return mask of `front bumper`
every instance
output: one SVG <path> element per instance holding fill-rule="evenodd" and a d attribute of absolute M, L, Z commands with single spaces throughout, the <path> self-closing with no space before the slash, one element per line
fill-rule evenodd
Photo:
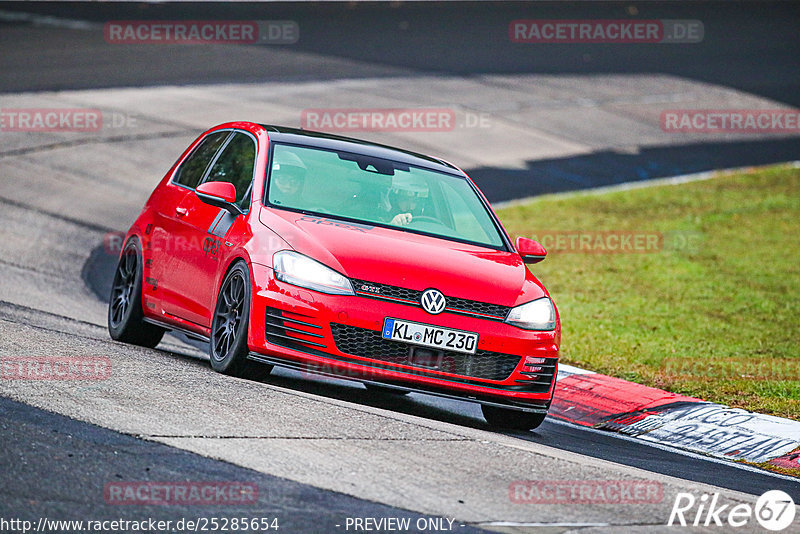
<path fill-rule="evenodd" d="M 250 359 L 293 368 L 307 373 L 390 385 L 399 389 L 424 392 L 535 412 L 546 412 L 552 398 L 558 361 L 557 332 L 538 332 L 522 330 L 499 320 L 448 312 L 432 316 L 417 306 L 395 301 L 380 300 L 363 295 L 349 296 L 327 295 L 276 281 L 270 268 L 252 264 L 255 290 L 252 305 L 249 343 Z M 478 349 L 474 355 L 426 348 L 381 338 L 381 330 L 387 317 L 479 333 Z"/>

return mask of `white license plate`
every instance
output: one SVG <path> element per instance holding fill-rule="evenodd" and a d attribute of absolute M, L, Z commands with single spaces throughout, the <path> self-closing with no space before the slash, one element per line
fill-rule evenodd
<path fill-rule="evenodd" d="M 470 354 L 475 354 L 478 341 L 478 334 L 469 332 L 445 328 L 436 326 L 390 318 L 385 318 L 382 337 L 386 339 L 394 340 L 422 346 L 436 348 Z"/>

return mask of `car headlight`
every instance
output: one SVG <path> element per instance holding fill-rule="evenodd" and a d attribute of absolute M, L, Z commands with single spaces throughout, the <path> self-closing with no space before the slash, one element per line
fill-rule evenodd
<path fill-rule="evenodd" d="M 273 268 L 277 279 L 287 283 L 328 294 L 347 295 L 355 295 L 349 279 L 332 269 L 308 257 L 293 251 L 279 251 L 273 255 Z"/>
<path fill-rule="evenodd" d="M 513 308 L 507 316 L 506 322 L 517 327 L 529 330 L 550 331 L 555 330 L 555 310 L 551 298 L 544 297 Z"/>

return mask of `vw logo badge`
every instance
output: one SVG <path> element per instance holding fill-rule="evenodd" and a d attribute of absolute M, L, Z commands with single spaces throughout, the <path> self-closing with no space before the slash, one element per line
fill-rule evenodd
<path fill-rule="evenodd" d="M 422 294 L 420 301 L 422 306 L 425 311 L 431 314 L 438 314 L 444 311 L 446 306 L 446 300 L 443 294 L 439 291 L 435 289 L 427 289 Z"/>

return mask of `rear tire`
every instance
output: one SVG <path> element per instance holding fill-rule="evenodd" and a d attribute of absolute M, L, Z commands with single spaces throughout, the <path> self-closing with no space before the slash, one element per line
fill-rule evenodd
<path fill-rule="evenodd" d="M 217 372 L 238 377 L 259 380 L 267 377 L 272 369 L 271 365 L 258 363 L 247 359 L 249 351 L 247 343 L 251 296 L 251 288 L 249 270 L 241 260 L 233 266 L 225 277 L 218 295 L 213 317 L 209 348 L 211 366 Z"/>
<path fill-rule="evenodd" d="M 524 412 L 517 410 L 486 405 L 481 405 L 482 412 L 484 417 L 491 426 L 508 429 L 519 430 L 531 430 L 536 428 L 542 424 L 546 417 L 546 414 Z"/>
<path fill-rule="evenodd" d="M 109 299 L 108 314 L 108 330 L 112 339 L 123 342 L 151 348 L 155 347 L 161 340 L 166 330 L 162 328 L 145 322 L 142 305 L 142 290 L 143 268 L 142 256 L 138 239 L 133 236 L 127 243 L 121 254 L 116 270 Z"/>

